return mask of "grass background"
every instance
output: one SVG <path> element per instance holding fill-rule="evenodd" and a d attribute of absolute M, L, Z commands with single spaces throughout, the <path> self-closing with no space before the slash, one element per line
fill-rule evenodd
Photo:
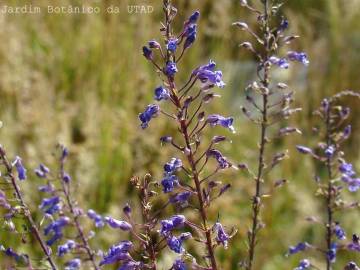
<path fill-rule="evenodd" d="M 150 65 L 142 58 L 141 47 L 151 38 L 161 38 L 158 31 L 162 17 L 161 1 L 110 1 L 46 1 L 2 1 L 0 5 L 19 6 L 26 5 L 41 6 L 44 11 L 40 14 L 0 14 L 0 116 L 3 126 L 0 130 L 0 141 L 10 153 L 21 155 L 27 168 L 34 168 L 40 161 L 54 165 L 53 154 L 57 142 L 65 143 L 71 151 L 68 169 L 76 180 L 78 200 L 101 212 L 119 215 L 123 202 L 136 200 L 136 195 L 129 185 L 130 176 L 150 173 L 158 180 L 161 176 L 162 165 L 173 153 L 171 149 L 159 147 L 158 138 L 174 128 L 162 118 L 154 120 L 147 131 L 140 130 L 137 115 L 152 100 L 153 90 L 159 82 Z M 323 209 L 313 196 L 315 189 L 313 182 L 314 163 L 293 151 L 295 144 L 316 145 L 316 136 L 310 130 L 315 121 L 312 114 L 322 98 L 346 89 L 360 89 L 359 65 L 360 61 L 360 2 L 356 0 L 288 0 L 282 10 L 290 21 L 290 31 L 302 36 L 291 48 L 307 51 L 311 64 L 307 70 L 298 64 L 288 71 L 277 72 L 274 76 L 287 82 L 297 91 L 296 103 L 303 108 L 302 113 L 290 121 L 303 129 L 303 136 L 295 136 L 273 146 L 273 152 L 287 147 L 292 157 L 266 181 L 271 182 L 281 178 L 288 178 L 290 183 L 268 200 L 263 216 L 268 228 L 262 232 L 256 269 L 292 269 L 301 257 L 284 258 L 287 246 L 301 240 L 321 242 L 323 232 L 321 228 L 310 226 L 304 220 L 305 216 L 323 214 Z M 223 145 L 223 151 L 234 161 L 245 161 L 254 166 L 259 131 L 242 116 L 240 107 L 244 102 L 243 89 L 254 77 L 254 59 L 236 45 L 250 39 L 248 35 L 231 27 L 232 21 L 243 20 L 254 26 L 254 18 L 234 0 L 179 0 L 174 2 L 179 11 L 176 26 L 179 30 L 183 20 L 195 9 L 201 10 L 198 39 L 181 64 L 182 78 L 198 64 L 214 59 L 223 72 L 227 86 L 221 92 L 222 98 L 212 109 L 235 117 L 235 126 L 238 131 L 232 138 L 232 145 Z M 224 224 L 237 226 L 239 232 L 227 251 L 218 253 L 224 269 L 237 269 L 237 262 L 246 255 L 246 231 L 249 224 L 249 205 L 252 183 L 245 174 L 226 174 L 223 180 L 232 182 L 234 189 L 219 201 L 219 207 L 212 212 L 213 218 L 220 212 Z M 46 14 L 45 9 L 49 4 L 58 6 L 81 5 L 97 6 L 104 10 L 111 5 L 119 7 L 120 14 L 105 13 L 85 15 L 67 14 Z M 359 100 L 344 100 L 352 109 L 353 136 L 346 146 L 347 157 L 359 168 Z M 359 210 L 352 210 L 344 220 L 344 227 L 350 232 L 360 233 Z M 34 190 L 35 179 L 32 175 L 24 187 L 28 201 L 36 208 L 40 196 Z M 103 249 L 126 236 L 102 232 L 99 243 Z M 127 8 L 136 5 L 153 5 L 154 11 L 150 14 L 129 14 Z M 360 258 L 357 254 L 341 254 L 335 269 L 340 269 L 349 258 L 359 262 Z M 0 242 L 8 238 L 8 234 L 0 230 Z M 163 268 L 169 261 L 168 255 L 163 257 Z M 321 258 L 313 261 L 323 269 Z M 358 193 L 352 197 L 359 199 Z"/>

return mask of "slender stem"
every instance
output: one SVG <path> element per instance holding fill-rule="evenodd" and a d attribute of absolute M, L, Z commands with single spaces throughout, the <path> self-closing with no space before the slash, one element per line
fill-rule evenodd
<path fill-rule="evenodd" d="M 45 241 L 43 240 L 35 222 L 32 217 L 29 209 L 24 200 L 21 192 L 19 187 L 16 182 L 16 180 L 12 172 L 12 167 L 10 163 L 7 159 L 5 152 L 5 151 L 0 145 L 0 155 L 7 172 L 7 174 L 11 181 L 11 183 L 15 191 L 17 197 L 24 211 L 24 214 L 30 225 L 31 229 L 40 245 L 46 257 L 46 258 L 50 265 L 53 270 L 56 270 L 57 268 L 52 258 L 51 257 L 50 250 L 46 245 Z"/>
<path fill-rule="evenodd" d="M 327 157 L 326 164 L 328 176 L 328 182 L 326 203 L 327 213 L 326 236 L 327 247 L 327 251 L 325 255 L 326 257 L 326 268 L 327 270 L 331 270 L 332 269 L 331 264 L 330 257 L 329 259 L 328 252 L 330 251 L 331 247 L 332 238 L 333 234 L 332 229 L 333 220 L 332 199 L 332 178 L 333 178 L 332 174 L 331 157 Z M 331 135 L 330 114 L 331 106 L 330 104 L 326 112 L 326 139 L 327 147 L 331 146 Z"/>
<path fill-rule="evenodd" d="M 246 267 L 247 270 L 253 269 L 253 266 L 255 254 L 255 249 L 257 242 L 257 234 L 259 230 L 259 217 L 261 205 L 261 186 L 264 168 L 264 157 L 266 145 L 266 138 L 268 123 L 268 91 L 262 94 L 263 99 L 261 112 L 262 118 L 261 123 L 261 127 L 260 142 L 258 158 L 258 168 L 255 180 L 256 185 L 255 190 L 255 194 L 252 200 L 252 223 L 251 230 L 249 233 L 249 242 L 248 261 Z M 264 62 L 265 64 L 270 56 L 269 35 L 268 8 L 269 2 L 268 0 L 264 0 L 265 14 L 265 44 L 264 44 L 266 52 L 265 58 Z M 261 81 L 263 87 L 267 89 L 269 85 L 270 76 L 269 71 L 269 66 L 264 65 L 264 77 Z M 261 76 L 258 77 L 261 79 Z"/>
<path fill-rule="evenodd" d="M 67 204 L 69 208 L 72 215 L 72 217 L 81 240 L 90 260 L 95 270 L 100 270 L 100 269 L 96 262 L 95 258 L 94 253 L 90 247 L 89 243 L 86 237 L 85 236 L 83 229 L 79 221 L 79 217 L 80 217 L 78 213 L 76 213 L 74 205 L 71 199 L 70 191 L 69 189 L 69 185 L 67 184 L 63 181 L 64 175 L 64 159 L 61 159 L 60 166 L 60 181 L 62 185 L 62 190 L 65 196 Z"/>

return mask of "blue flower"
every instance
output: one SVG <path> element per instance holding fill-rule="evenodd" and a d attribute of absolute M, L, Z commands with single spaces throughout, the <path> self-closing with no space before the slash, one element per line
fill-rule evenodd
<path fill-rule="evenodd" d="M 222 72 L 220 71 L 214 71 L 216 64 L 214 61 L 210 60 L 208 64 L 201 66 L 193 71 L 192 75 L 197 77 L 202 83 L 206 83 L 211 85 L 215 85 L 220 88 L 224 88 L 225 84 L 222 80 Z"/>
<path fill-rule="evenodd" d="M 222 244 L 226 250 L 228 243 L 229 237 L 227 233 L 225 231 L 221 223 L 217 222 L 216 224 L 215 222 L 214 228 L 216 235 L 216 240 L 218 244 Z"/>
<path fill-rule="evenodd" d="M 208 116 L 207 121 L 211 126 L 214 126 L 219 125 L 226 128 L 230 129 L 234 134 L 235 132 L 235 130 L 233 126 L 233 121 L 234 121 L 232 117 L 226 117 L 216 114 L 212 114 Z"/>
<path fill-rule="evenodd" d="M 150 40 L 148 43 L 149 47 L 154 49 L 158 49 L 161 48 L 160 44 L 155 40 Z"/>
<path fill-rule="evenodd" d="M 127 261 L 131 259 L 131 257 L 128 252 L 129 252 L 129 250 L 133 248 L 133 243 L 129 241 L 121 241 L 119 244 L 111 246 L 107 253 L 103 256 L 103 260 L 100 262 L 100 266 L 107 264 L 112 264 L 121 261 Z"/>
<path fill-rule="evenodd" d="M 167 175 L 162 179 L 161 184 L 163 187 L 163 192 L 166 193 L 172 192 L 174 188 L 178 186 L 179 184 L 178 178 L 174 175 Z"/>
<path fill-rule="evenodd" d="M 27 176 L 26 175 L 26 170 L 22 163 L 22 159 L 18 156 L 17 155 L 14 162 L 13 163 L 13 167 L 14 165 L 17 171 L 19 180 L 26 180 Z"/>
<path fill-rule="evenodd" d="M 360 270 L 360 268 L 357 266 L 355 262 L 352 261 L 350 262 L 345 266 L 344 270 Z"/>
<path fill-rule="evenodd" d="M 171 174 L 172 174 L 182 167 L 182 161 L 180 159 L 176 158 L 172 158 L 171 160 L 164 165 L 164 170 L 166 174 L 166 175 Z"/>
<path fill-rule="evenodd" d="M 161 86 L 157 87 L 154 91 L 154 99 L 158 101 L 165 100 L 169 99 L 170 97 L 169 91 L 165 88 Z"/>
<path fill-rule="evenodd" d="M 287 54 L 288 59 L 292 61 L 296 61 L 300 62 L 306 66 L 307 66 L 309 65 L 309 61 L 307 57 L 306 53 L 302 52 L 289 51 Z"/>
<path fill-rule="evenodd" d="M 176 259 L 172 267 L 173 269 L 174 270 L 187 270 L 187 269 L 186 265 L 184 261 L 180 259 Z"/>
<path fill-rule="evenodd" d="M 178 70 L 175 62 L 170 61 L 168 62 L 167 62 L 164 72 L 167 76 L 172 77 L 178 72 Z"/>
<path fill-rule="evenodd" d="M 332 243 L 330 248 L 327 253 L 327 257 L 331 263 L 335 263 L 336 259 L 337 248 L 337 244 L 336 243 Z"/>
<path fill-rule="evenodd" d="M 306 242 L 301 242 L 299 243 L 295 246 L 290 246 L 288 252 L 287 256 L 288 255 L 292 255 L 303 251 L 309 247 L 309 244 Z"/>
<path fill-rule="evenodd" d="M 39 186 L 38 189 L 40 192 L 51 193 L 53 192 L 55 188 L 53 184 L 50 183 L 46 185 Z"/>
<path fill-rule="evenodd" d="M 65 244 L 61 245 L 58 246 L 57 255 L 57 256 L 61 257 L 69 252 L 76 247 L 76 243 L 72 240 L 68 240 Z"/>
<path fill-rule="evenodd" d="M 313 153 L 312 149 L 304 146 L 298 145 L 297 144 L 296 148 L 300 153 L 304 154 L 308 154 Z"/>
<path fill-rule="evenodd" d="M 186 49 L 189 48 L 194 42 L 196 38 L 197 31 L 197 27 L 194 23 L 193 25 L 189 26 L 186 30 L 184 34 L 184 35 L 186 38 L 183 46 L 185 50 Z"/>
<path fill-rule="evenodd" d="M 125 221 L 118 220 L 108 216 L 104 218 L 107 224 L 108 223 L 109 226 L 116 229 L 120 229 L 124 231 L 130 231 L 132 229 L 132 225 Z"/>
<path fill-rule="evenodd" d="M 293 270 L 302 270 L 309 269 L 311 265 L 310 261 L 307 259 L 302 259 L 304 260 L 300 261 L 299 265 Z"/>
<path fill-rule="evenodd" d="M 144 269 L 140 267 L 142 267 L 142 266 L 141 262 L 139 262 L 132 260 L 133 261 L 128 261 L 123 264 L 122 264 L 120 268 L 117 269 L 119 270 L 133 270 Z"/>
<path fill-rule="evenodd" d="M 170 52 L 175 52 L 177 48 L 177 44 L 178 40 L 176 38 L 172 38 L 170 39 L 169 40 L 167 46 L 167 50 L 172 51 Z"/>
<path fill-rule="evenodd" d="M 47 241 L 47 245 L 51 246 L 54 242 L 62 238 L 63 235 L 62 232 L 63 227 L 67 225 L 70 221 L 71 220 L 67 217 L 60 217 L 59 219 L 54 221 L 47 226 L 44 230 L 44 234 L 47 235 L 52 231 L 54 236 Z"/>
<path fill-rule="evenodd" d="M 149 104 L 151 105 L 148 105 L 143 113 L 139 114 L 139 119 L 141 122 L 141 126 L 143 129 L 147 128 L 149 123 L 151 119 L 157 116 L 160 110 L 160 108 L 158 105 L 154 104 Z"/>
<path fill-rule="evenodd" d="M 207 156 L 210 157 L 214 157 L 218 163 L 220 168 L 222 169 L 226 169 L 227 168 L 232 167 L 232 164 L 229 162 L 227 160 L 221 153 L 219 150 L 213 149 L 211 149 L 207 151 Z"/>
<path fill-rule="evenodd" d="M 183 253 L 185 250 L 182 245 L 183 241 L 184 241 L 192 237 L 191 234 L 192 233 L 183 233 L 178 237 L 171 235 L 170 234 L 167 238 L 167 243 L 170 249 L 175 252 L 178 253 Z"/>
<path fill-rule="evenodd" d="M 41 209 L 47 214 L 49 214 L 51 215 L 57 212 L 61 209 L 59 196 L 53 196 L 55 197 L 45 198 L 42 201 L 42 202 L 39 207 Z"/>
<path fill-rule="evenodd" d="M 42 178 L 46 178 L 48 173 L 50 172 L 49 168 L 44 165 L 45 164 L 40 164 L 38 168 L 34 170 L 35 174 L 39 177 Z"/>
<path fill-rule="evenodd" d="M 343 162 L 345 163 L 341 163 L 339 167 L 340 172 L 349 176 L 354 176 L 356 174 L 354 170 L 353 169 L 353 165 L 349 163 Z"/>
<path fill-rule="evenodd" d="M 175 215 L 171 217 L 171 218 L 163 220 L 160 221 L 161 228 L 160 229 L 160 234 L 164 236 L 168 235 L 171 231 L 179 227 L 182 227 L 184 224 L 186 220 L 185 216 L 181 215 Z"/>
<path fill-rule="evenodd" d="M 280 67 L 280 68 L 287 69 L 289 68 L 289 64 L 286 58 L 280 58 L 273 56 L 269 58 L 270 63 L 276 65 Z"/>
<path fill-rule="evenodd" d="M 147 47 L 148 46 L 143 46 L 143 54 L 146 59 L 151 60 L 153 59 L 153 54 L 152 50 Z"/>
<path fill-rule="evenodd" d="M 338 223 L 337 223 L 334 228 L 334 232 L 336 236 L 339 240 L 344 240 L 346 239 L 346 235 L 345 232 Z"/>
<path fill-rule="evenodd" d="M 181 204 L 187 202 L 191 195 L 191 192 L 185 191 L 186 192 L 181 192 L 170 198 L 170 202 L 174 204 L 179 203 Z"/>
<path fill-rule="evenodd" d="M 73 259 L 69 261 L 65 264 L 65 270 L 78 270 L 80 268 L 81 264 L 81 260 L 78 258 L 74 258 L 76 259 Z"/>
<path fill-rule="evenodd" d="M 325 149 L 325 153 L 326 157 L 331 158 L 333 156 L 336 149 L 335 148 L 333 145 L 331 145 Z"/>
<path fill-rule="evenodd" d="M 279 27 L 279 31 L 282 32 L 286 30 L 288 28 L 289 24 L 288 20 L 286 19 L 282 19 L 282 20 Z"/>
<path fill-rule="evenodd" d="M 105 225 L 103 219 L 101 215 L 97 214 L 94 210 L 90 209 L 87 212 L 87 216 L 95 222 L 95 226 L 96 228 L 100 228 L 104 226 Z"/>
<path fill-rule="evenodd" d="M 188 24 L 195 24 L 197 22 L 200 15 L 200 12 L 198 11 L 197 11 L 193 12 L 193 13 L 186 22 Z"/>

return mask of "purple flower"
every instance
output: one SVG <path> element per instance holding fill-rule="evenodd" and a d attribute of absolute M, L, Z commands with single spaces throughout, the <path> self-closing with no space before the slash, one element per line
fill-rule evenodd
<path fill-rule="evenodd" d="M 335 148 L 333 145 L 331 145 L 325 149 L 325 153 L 326 157 L 331 158 L 333 156 L 336 149 Z"/>
<path fill-rule="evenodd" d="M 78 270 L 80 268 L 81 264 L 81 260 L 78 258 L 74 258 L 76 259 L 73 259 L 69 261 L 65 264 L 65 270 Z"/>
<path fill-rule="evenodd" d="M 338 223 L 337 223 L 334 228 L 334 232 L 336 236 L 339 240 L 344 240 L 346 239 L 346 235 L 344 231 Z"/>
<path fill-rule="evenodd" d="M 150 40 L 148 43 L 149 47 L 152 49 L 157 49 L 161 48 L 160 44 L 155 40 Z"/>
<path fill-rule="evenodd" d="M 211 85 L 215 85 L 220 88 L 224 88 L 225 84 L 222 80 L 222 72 L 220 71 L 214 71 L 216 64 L 214 61 L 210 60 L 208 64 L 206 65 L 201 66 L 193 71 L 192 75 L 197 77 L 202 83 L 206 83 Z"/>
<path fill-rule="evenodd" d="M 306 66 L 310 65 L 309 64 L 309 61 L 307 57 L 306 53 L 302 52 L 289 51 L 287 54 L 287 57 L 292 61 L 296 61 L 300 62 Z"/>
<path fill-rule="evenodd" d="M 187 239 L 191 238 L 191 233 L 182 233 L 179 237 L 173 236 L 172 235 L 168 236 L 167 241 L 167 243 L 170 249 L 175 252 L 178 253 L 183 253 L 185 250 L 182 245 L 183 241 L 187 240 Z"/>
<path fill-rule="evenodd" d="M 165 100 L 169 99 L 170 97 L 169 91 L 165 88 L 161 86 L 157 87 L 154 91 L 154 99 L 158 101 Z"/>
<path fill-rule="evenodd" d="M 164 72 L 167 76 L 172 77 L 178 72 L 178 70 L 175 62 L 170 61 L 168 62 L 167 62 Z"/>
<path fill-rule="evenodd" d="M 298 145 L 297 144 L 296 148 L 300 153 L 304 154 L 308 154 L 312 153 L 312 149 L 304 146 Z"/>
<path fill-rule="evenodd" d="M 35 174 L 39 177 L 42 178 L 46 178 L 48 173 L 50 172 L 49 168 L 44 165 L 45 164 L 40 164 L 38 168 L 34 170 Z"/>
<path fill-rule="evenodd" d="M 286 58 L 280 58 L 273 56 L 269 58 L 269 60 L 271 64 L 279 66 L 280 68 L 287 69 L 289 68 L 289 64 Z"/>
<path fill-rule="evenodd" d="M 226 117 L 216 114 L 212 114 L 208 116 L 207 121 L 211 126 L 214 126 L 219 125 L 226 128 L 230 129 L 234 134 L 235 132 L 235 130 L 233 126 L 233 118 L 231 117 Z"/>
<path fill-rule="evenodd" d="M 107 253 L 104 255 L 103 259 L 100 263 L 100 266 L 106 264 L 111 264 L 115 263 L 119 261 L 126 261 L 131 259 L 131 257 L 128 252 L 133 247 L 133 243 L 129 241 L 121 241 L 119 244 L 111 246 Z"/>
<path fill-rule="evenodd" d="M 286 19 L 282 19 L 282 20 L 279 27 L 279 31 L 282 32 L 286 30 L 288 28 L 289 24 L 288 20 Z"/>
<path fill-rule="evenodd" d="M 163 188 L 163 192 L 166 193 L 172 192 L 174 188 L 178 186 L 179 184 L 178 178 L 174 175 L 167 175 L 162 179 L 161 184 Z"/>
<path fill-rule="evenodd" d="M 187 270 L 187 269 L 186 265 L 184 261 L 178 258 L 179 259 L 176 259 L 172 267 L 175 270 Z"/>
<path fill-rule="evenodd" d="M 132 229 L 132 225 L 125 221 L 118 220 L 108 216 L 104 218 L 107 224 L 108 223 L 109 226 L 116 229 L 120 229 L 124 231 L 130 231 Z"/>
<path fill-rule="evenodd" d="M 61 257 L 69 252 L 76 247 L 76 243 L 72 240 L 68 240 L 65 244 L 61 245 L 58 246 L 57 255 L 57 256 Z"/>
<path fill-rule="evenodd" d="M 54 242 L 62 237 L 62 231 L 63 227 L 67 225 L 70 221 L 71 220 L 67 217 L 60 217 L 60 218 L 54 221 L 47 226 L 44 230 L 44 234 L 47 235 L 52 231 L 54 234 L 53 239 L 52 237 L 49 241 L 48 239 L 47 243 L 50 247 Z"/>
<path fill-rule="evenodd" d="M 194 24 L 193 24 L 186 29 L 185 34 L 186 39 L 185 40 L 183 47 L 185 49 L 189 48 L 194 42 L 196 39 L 197 30 L 197 26 Z"/>
<path fill-rule="evenodd" d="M 167 175 L 170 174 L 172 174 L 182 167 L 182 161 L 180 159 L 176 158 L 172 158 L 171 160 L 164 165 L 164 170 Z"/>
<path fill-rule="evenodd" d="M 55 197 L 45 198 L 42 201 L 42 202 L 39 207 L 41 209 L 47 214 L 49 214 L 51 215 L 55 213 L 61 209 L 60 203 L 60 199 L 59 196 L 53 196 Z"/>
<path fill-rule="evenodd" d="M 341 163 L 339 167 L 339 171 L 342 173 L 352 177 L 353 176 L 355 175 L 355 170 L 354 172 L 352 164 L 344 162 L 345 163 Z"/>
<path fill-rule="evenodd" d="M 226 250 L 228 243 L 229 237 L 227 233 L 225 231 L 221 223 L 217 222 L 216 224 L 215 222 L 214 228 L 216 235 L 216 240 L 218 244 L 222 244 Z"/>
<path fill-rule="evenodd" d="M 22 163 L 22 159 L 18 156 L 17 155 L 14 162 L 13 163 L 13 167 L 14 165 L 17 171 L 19 180 L 26 180 L 27 176 L 26 175 L 26 170 Z"/>
<path fill-rule="evenodd" d="M 310 261 L 307 259 L 302 259 L 304 260 L 300 261 L 299 265 L 293 270 L 302 270 L 309 269 L 311 265 Z"/>
<path fill-rule="evenodd" d="M 185 191 L 186 192 L 181 192 L 170 198 L 170 202 L 174 204 L 179 203 L 181 204 L 187 202 L 191 195 L 191 192 Z"/>
<path fill-rule="evenodd" d="M 232 164 L 229 162 L 227 160 L 221 153 L 219 150 L 214 149 L 210 149 L 207 153 L 207 156 L 210 157 L 214 157 L 218 163 L 220 168 L 222 169 L 226 169 L 227 168 L 232 167 Z"/>
<path fill-rule="evenodd" d="M 349 125 L 345 127 L 343 133 L 343 139 L 348 139 L 350 137 L 352 128 L 351 125 Z"/>
<path fill-rule="evenodd" d="M 0 191 L 0 207 L 2 207 L 6 209 L 11 209 L 11 205 L 8 202 L 6 198 L 6 197 L 5 193 L 1 190 Z"/>
<path fill-rule="evenodd" d="M 97 214 L 94 210 L 90 209 L 87 212 L 87 216 L 95 222 L 95 226 L 96 228 L 100 228 L 104 226 L 105 225 L 103 219 L 101 215 Z"/>
<path fill-rule="evenodd" d="M 171 218 L 160 221 L 161 226 L 160 230 L 160 234 L 164 236 L 168 235 L 171 231 L 179 227 L 182 227 L 185 223 L 186 219 L 185 216 L 181 215 L 175 215 L 171 217 Z"/>
<path fill-rule="evenodd" d="M 327 257 L 331 263 L 335 263 L 336 259 L 337 248 L 337 244 L 336 243 L 332 243 L 330 248 L 327 253 Z"/>
<path fill-rule="evenodd" d="M 132 216 L 131 215 L 132 210 L 130 205 L 127 203 L 126 204 L 123 208 L 123 213 L 128 217 Z"/>
<path fill-rule="evenodd" d="M 288 251 L 288 255 L 292 255 L 305 250 L 309 247 L 309 244 L 306 242 L 301 242 L 299 243 L 295 246 L 290 246 Z"/>
<path fill-rule="evenodd" d="M 71 176 L 69 174 L 65 173 L 64 173 L 63 177 L 63 181 L 66 183 L 69 183 L 71 180 Z"/>
<path fill-rule="evenodd" d="M 193 12 L 193 13 L 185 23 L 185 24 L 189 25 L 187 24 L 195 24 L 197 21 L 200 15 L 200 12 L 198 11 L 197 11 Z"/>
<path fill-rule="evenodd" d="M 158 105 L 154 104 L 149 104 L 151 105 L 148 105 L 143 113 L 139 114 L 139 119 L 141 122 L 141 126 L 143 129 L 147 128 L 149 123 L 151 119 L 157 116 L 160 110 L 160 108 Z"/>
<path fill-rule="evenodd" d="M 144 46 L 143 49 L 143 54 L 146 59 L 151 60 L 153 59 L 153 53 L 151 49 L 150 49 L 146 46 Z"/>
<path fill-rule="evenodd" d="M 344 270 L 360 270 L 360 268 L 355 264 L 357 263 L 350 261 L 352 262 L 350 262 L 345 266 Z"/>
<path fill-rule="evenodd" d="M 169 39 L 167 46 L 167 50 L 173 52 L 175 52 L 177 48 L 177 44 L 178 40 L 176 38 L 173 38 Z"/>

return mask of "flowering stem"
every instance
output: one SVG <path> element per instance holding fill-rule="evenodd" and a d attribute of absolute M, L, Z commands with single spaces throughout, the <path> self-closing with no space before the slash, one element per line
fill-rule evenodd
<path fill-rule="evenodd" d="M 64 158 L 61 158 L 60 167 L 60 179 L 62 186 L 62 190 L 65 196 L 67 204 L 70 210 L 74 222 L 80 238 L 83 244 L 84 249 L 85 249 L 92 264 L 95 270 L 100 270 L 100 269 L 96 263 L 94 253 L 90 247 L 87 239 L 84 234 L 83 229 L 79 221 L 80 216 L 76 211 L 72 201 L 71 198 L 69 187 L 70 186 L 63 181 L 63 180 L 65 172 L 64 169 Z"/>
<path fill-rule="evenodd" d="M 46 245 L 45 241 L 42 238 L 38 228 L 37 228 L 36 224 L 31 215 L 31 213 L 27 205 L 26 205 L 19 187 L 16 182 L 16 180 L 12 172 L 12 167 L 6 156 L 5 150 L 0 146 L 0 156 L 6 169 L 7 175 L 10 179 L 13 187 L 15 191 L 17 197 L 24 211 L 24 214 L 30 225 L 31 229 L 40 245 L 46 257 L 46 258 L 50 265 L 53 270 L 56 270 L 57 268 L 51 257 L 50 250 Z"/>
<path fill-rule="evenodd" d="M 327 210 L 327 216 L 326 233 L 327 251 L 325 255 L 326 257 L 326 268 L 327 270 L 331 270 L 332 269 L 331 264 L 330 257 L 329 259 L 328 252 L 330 251 L 332 242 L 332 227 L 333 221 L 332 198 L 332 188 L 333 190 L 332 183 L 332 173 L 331 158 L 329 155 L 326 160 L 326 164 L 328 176 L 328 181 L 327 196 L 326 200 Z M 326 113 L 326 138 L 327 148 L 331 146 L 331 134 L 330 115 L 331 105 L 329 105 L 327 110 Z"/>
<path fill-rule="evenodd" d="M 261 113 L 262 117 L 261 122 L 261 129 L 259 149 L 258 160 L 258 168 L 255 180 L 256 184 L 255 190 L 255 194 L 252 201 L 252 210 L 253 210 L 251 231 L 249 233 L 249 242 L 248 261 L 246 267 L 247 270 L 251 270 L 253 266 L 254 259 L 255 253 L 255 249 L 257 242 L 257 234 L 259 230 L 259 216 L 261 205 L 261 184 L 263 175 L 263 171 L 265 166 L 264 159 L 265 149 L 267 141 L 266 137 L 268 124 L 268 90 L 261 94 L 263 99 Z M 269 35 L 270 35 L 269 31 L 268 0 L 264 0 L 265 14 L 265 31 L 264 33 L 265 37 L 264 44 L 266 52 L 265 58 L 263 62 L 264 72 L 264 76 L 262 80 L 259 73 L 259 77 L 264 88 L 267 90 L 269 84 L 270 76 L 269 72 L 270 67 L 266 63 L 270 56 Z"/>

